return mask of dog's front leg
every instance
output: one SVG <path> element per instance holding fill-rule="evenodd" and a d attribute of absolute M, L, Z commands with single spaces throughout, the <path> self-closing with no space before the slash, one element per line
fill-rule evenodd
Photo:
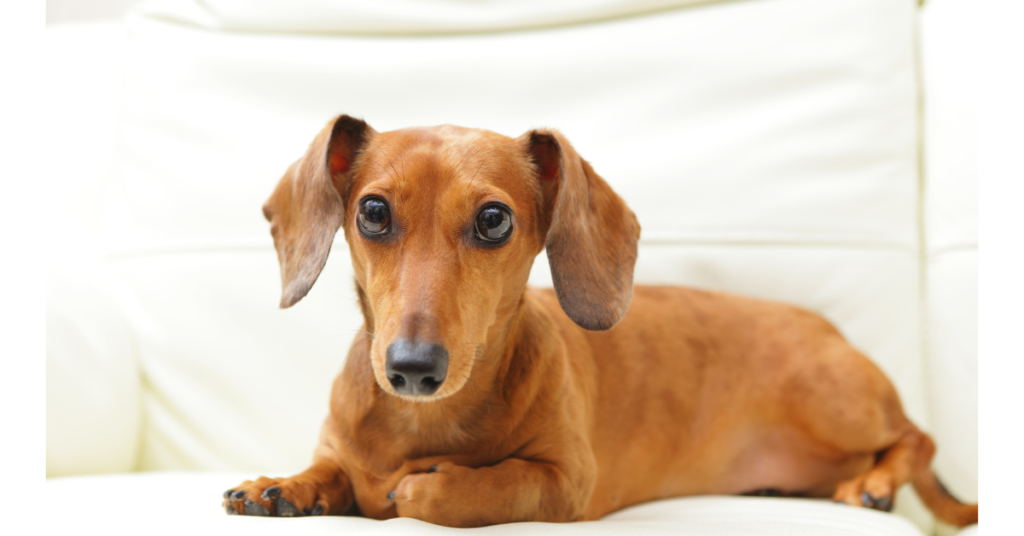
<path fill-rule="evenodd" d="M 554 463 L 509 458 L 494 466 L 472 469 L 446 461 L 434 466 L 427 472 L 409 474 L 400 481 L 394 493 L 398 516 L 415 518 L 439 525 L 458 527 L 471 527 L 518 521 L 545 521 L 560 522 L 580 519 L 592 492 L 595 478 L 579 467 L 571 468 Z"/>
<path fill-rule="evenodd" d="M 292 477 L 282 478 L 261 477 L 254 481 L 247 481 L 225 492 L 223 505 L 229 514 L 284 517 L 295 517 L 311 515 L 341 515 L 351 508 L 353 501 L 352 485 L 347 475 L 337 464 L 327 458 L 318 458 L 308 469 Z"/>

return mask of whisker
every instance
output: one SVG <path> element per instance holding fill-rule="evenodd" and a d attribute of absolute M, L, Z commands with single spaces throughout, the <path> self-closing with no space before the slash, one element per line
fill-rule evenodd
<path fill-rule="evenodd" d="M 481 161 L 481 162 L 473 176 L 471 178 L 470 182 L 468 186 L 472 186 L 474 182 L 477 175 L 482 168 L 483 164 L 484 166 L 484 161 Z"/>
<path fill-rule="evenodd" d="M 390 177 L 398 182 L 398 180 L 386 167 L 381 164 L 379 166 L 381 170 L 385 171 L 388 175 Z"/>
<path fill-rule="evenodd" d="M 392 169 L 395 173 L 396 176 L 391 177 L 398 182 L 399 182 L 403 189 L 405 187 L 404 180 L 400 182 L 397 176 L 398 172 L 394 165 L 389 156 L 383 149 L 383 148 L 378 146 L 378 148 L 384 155 Z M 390 177 L 390 172 L 389 175 Z"/>
<path fill-rule="evenodd" d="M 404 185 L 404 181 L 406 180 L 405 171 L 405 166 L 404 162 L 405 158 L 405 154 L 401 154 L 402 158 L 401 162 L 403 167 L 402 171 L 403 187 Z"/>

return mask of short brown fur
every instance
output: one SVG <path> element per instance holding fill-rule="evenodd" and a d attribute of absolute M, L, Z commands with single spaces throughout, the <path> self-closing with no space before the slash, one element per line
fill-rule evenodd
<path fill-rule="evenodd" d="M 931 440 L 904 416 L 897 394 L 883 373 L 817 314 L 787 305 L 686 288 L 631 286 L 639 228 L 633 213 L 556 130 L 536 130 L 514 140 L 491 132 L 447 126 L 377 133 L 360 120 L 343 115 L 331 122 L 284 177 L 265 207 L 282 266 L 283 308 L 298 302 L 316 280 L 339 226 L 349 245 L 367 336 L 357 337 L 332 391 L 330 409 L 310 469 L 293 477 L 247 481 L 225 495 L 228 512 L 284 516 L 289 505 L 300 515 L 358 513 L 371 518 L 411 517 L 443 525 L 465 527 L 517 521 L 566 521 L 595 519 L 626 506 L 659 498 L 703 494 L 737 494 L 766 489 L 888 510 L 898 487 L 911 481 L 938 518 L 961 526 L 977 522 L 977 505 L 963 505 L 944 492 L 928 466 L 935 448 Z M 395 393 L 384 372 L 385 349 L 399 336 L 444 344 L 450 355 L 447 378 L 434 395 L 415 398 Z M 501 248 L 477 248 L 469 238 L 474 216 L 483 204 L 496 201 L 513 209 L 513 235 Z M 369 240 L 355 227 L 360 201 L 371 194 L 389 202 L 394 226 L 387 240 Z M 535 256 L 547 248 L 555 290 L 532 290 L 525 285 Z"/>

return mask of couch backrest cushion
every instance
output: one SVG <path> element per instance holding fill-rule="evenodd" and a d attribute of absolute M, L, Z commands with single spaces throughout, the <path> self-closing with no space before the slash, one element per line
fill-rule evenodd
<path fill-rule="evenodd" d="M 927 240 L 926 318 L 927 352 L 926 372 L 933 434 L 938 446 L 934 465 L 945 483 L 962 499 L 976 501 L 978 497 L 978 203 L 977 180 L 978 173 L 976 112 L 978 104 L 977 62 L 981 23 L 977 5 L 969 0 L 930 0 L 923 9 L 921 18 L 923 93 L 925 235 Z"/>
<path fill-rule="evenodd" d="M 232 0 L 152 0 L 141 9 L 148 16 L 218 30 L 253 32 L 317 33 L 355 35 L 443 35 L 455 33 L 515 30 L 584 23 L 651 13 L 684 6 L 712 2 L 716 0 L 476 0 L 472 2 L 457 0 L 300 0 L 251 0 L 244 2 Z"/>
<path fill-rule="evenodd" d="M 61 148 L 55 164 L 39 166 L 39 176 L 31 177 L 46 185 L 45 217 L 39 219 L 46 234 L 46 472 L 48 476 L 129 471 L 135 468 L 142 427 L 142 392 L 133 327 L 113 294 L 111 273 L 100 259 L 103 182 L 115 166 L 113 148 L 116 135 L 125 32 L 121 24 L 92 22 L 47 28 L 44 70 L 48 125 L 60 125 L 49 131 L 44 143 Z"/>
<path fill-rule="evenodd" d="M 512 136 L 537 127 L 558 127 L 639 215 L 643 231 L 635 280 L 720 289 L 796 303 L 824 314 L 894 379 L 911 419 L 929 427 L 923 376 L 915 31 L 916 2 L 908 0 L 760 0 L 721 3 L 588 24 L 514 32 L 391 38 L 220 31 L 153 16 L 134 17 L 127 61 L 122 173 L 111 189 L 106 212 L 111 264 L 120 286 L 117 292 L 138 335 L 145 386 L 146 421 L 141 458 L 142 469 L 242 469 L 256 472 L 298 470 L 308 461 L 327 407 L 328 390 L 352 338 L 362 337 L 345 243 L 338 239 L 323 274 L 308 296 L 291 310 L 278 310 L 278 266 L 261 206 L 288 165 L 296 159 L 329 117 L 342 112 L 365 118 L 377 130 L 448 123 L 491 129 Z M 533 283 L 551 284 L 543 255 L 534 267 Z M 901 498 L 900 508 L 913 512 L 917 502 Z"/>

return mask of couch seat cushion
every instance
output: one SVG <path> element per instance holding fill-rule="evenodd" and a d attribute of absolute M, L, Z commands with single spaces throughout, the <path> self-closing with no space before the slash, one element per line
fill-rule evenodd
<path fill-rule="evenodd" d="M 267 534 L 396 535 L 443 535 L 456 534 L 485 536 L 531 534 L 577 535 L 581 534 L 702 536 L 707 535 L 868 536 L 921 536 L 921 532 L 910 522 L 899 516 L 817 500 L 709 496 L 657 501 L 625 509 L 598 521 L 562 524 L 520 523 L 466 530 L 446 528 L 411 519 L 396 519 L 382 522 L 352 517 L 263 518 L 226 515 L 220 505 L 222 491 L 256 475 L 237 472 L 148 472 L 47 479 L 46 499 L 62 508 L 47 518 L 48 534 L 79 534 L 83 527 L 102 528 L 105 534 L 169 534 L 193 536 L 203 534 L 244 534 L 248 536 Z"/>

